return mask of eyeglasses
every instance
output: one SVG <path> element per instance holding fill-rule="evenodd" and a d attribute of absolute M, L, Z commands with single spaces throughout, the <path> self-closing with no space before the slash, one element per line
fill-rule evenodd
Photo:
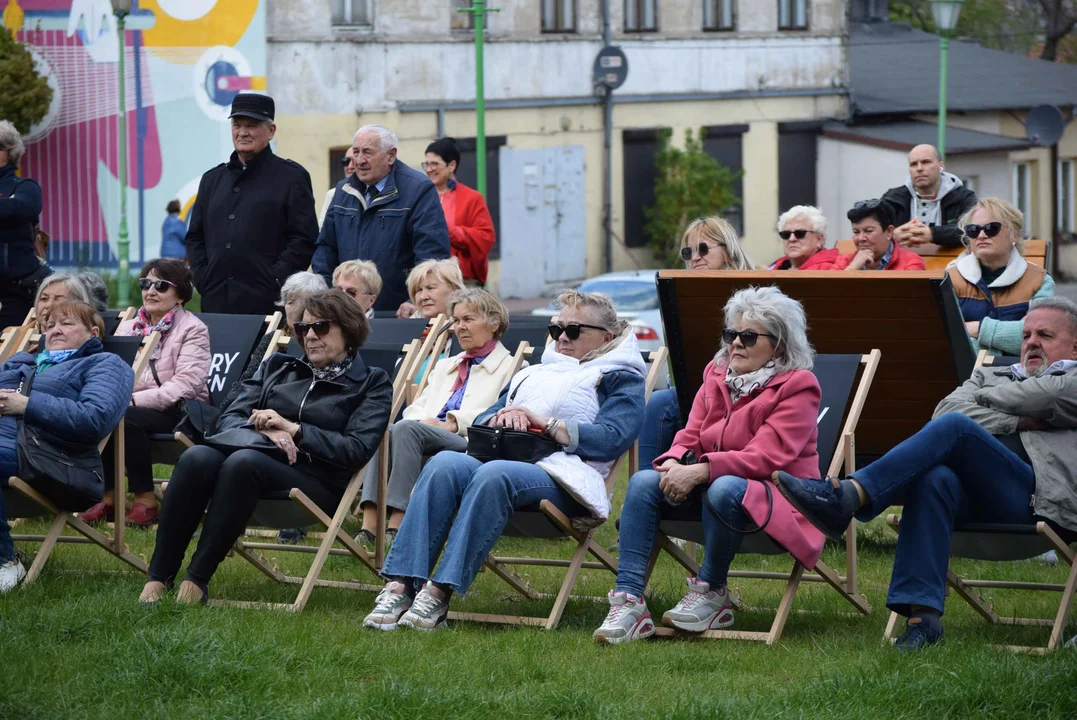
<path fill-rule="evenodd" d="M 170 282 L 166 280 L 151 280 L 148 278 L 140 278 L 138 282 L 140 289 L 145 291 L 153 287 L 158 292 L 166 292 L 169 288 L 177 287 L 175 283 Z"/>
<path fill-rule="evenodd" d="M 799 229 L 795 230 L 785 230 L 779 232 L 779 236 L 783 241 L 788 240 L 791 236 L 795 236 L 798 240 L 804 238 L 809 233 L 814 233 L 815 231 L 803 229 Z"/>
<path fill-rule="evenodd" d="M 701 242 L 695 247 L 689 246 L 681 248 L 680 253 L 680 257 L 686 262 L 690 261 L 695 253 L 702 257 L 706 257 L 712 248 L 723 247 L 722 245 L 712 245 L 705 242 Z"/>
<path fill-rule="evenodd" d="M 564 332 L 570 340 L 574 341 L 579 338 L 582 329 L 586 328 L 598 330 L 604 332 L 610 332 L 607 328 L 593 325 L 578 323 L 568 323 L 565 327 L 555 323 L 551 323 L 548 327 L 548 332 L 553 340 L 557 341 Z"/>
<path fill-rule="evenodd" d="M 319 320 L 312 322 L 297 322 L 292 324 L 295 332 L 298 337 L 305 337 L 311 329 L 317 337 L 323 337 L 331 330 L 331 320 Z"/>
<path fill-rule="evenodd" d="M 422 162 L 421 166 L 424 171 L 435 170 L 446 165 L 446 163 L 434 161 L 435 162 Z"/>
<path fill-rule="evenodd" d="M 760 333 L 753 331 L 737 331 L 726 327 L 722 332 L 723 341 L 728 345 L 732 345 L 735 340 L 739 337 L 742 344 L 745 348 L 750 348 L 755 345 L 759 337 L 767 337 L 776 342 L 778 337 L 768 333 Z"/>
<path fill-rule="evenodd" d="M 970 239 L 975 239 L 980 235 L 981 231 L 989 238 L 993 238 L 1000 234 L 1002 227 L 1002 223 L 998 221 L 994 221 L 983 225 L 971 224 L 966 225 L 964 231 L 966 236 Z"/>
<path fill-rule="evenodd" d="M 874 209 L 880 206 L 882 202 L 880 199 L 872 199 L 858 202 L 853 205 L 854 210 L 870 209 Z"/>

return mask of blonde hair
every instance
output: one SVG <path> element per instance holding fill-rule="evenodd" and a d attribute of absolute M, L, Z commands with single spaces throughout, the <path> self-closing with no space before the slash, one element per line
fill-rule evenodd
<path fill-rule="evenodd" d="M 689 246 L 705 241 L 719 245 L 724 249 L 729 259 L 727 270 L 751 270 L 755 268 L 754 264 L 745 251 L 736 230 L 730 222 L 718 216 L 709 216 L 695 219 L 687 227 L 682 235 L 681 246 Z"/>
<path fill-rule="evenodd" d="M 422 262 L 410 271 L 406 283 L 410 298 L 414 302 L 421 285 L 428 275 L 432 274 L 440 280 L 448 284 L 455 290 L 463 290 L 465 287 L 458 261 L 455 257 L 437 261 L 433 259 Z"/>
<path fill-rule="evenodd" d="M 573 307 L 579 309 L 587 307 L 596 309 L 598 317 L 598 324 L 606 328 L 609 332 L 619 336 L 628 326 L 628 322 L 619 318 L 611 298 L 603 293 L 589 293 L 576 290 L 568 290 L 561 293 L 555 301 L 555 308 Z"/>
<path fill-rule="evenodd" d="M 962 233 L 961 240 L 969 253 L 969 238 L 964 234 L 966 226 L 971 224 L 971 218 L 975 212 L 982 209 L 987 211 L 995 220 L 1001 223 L 1003 227 L 1009 234 L 1011 241 L 1014 242 L 1019 252 L 1023 254 L 1024 244 L 1024 216 L 1022 212 L 1005 200 L 993 197 L 979 199 L 959 220 L 958 225 Z"/>
<path fill-rule="evenodd" d="M 375 296 L 380 295 L 383 283 L 375 263 L 368 260 L 348 260 L 337 266 L 332 275 L 332 283 L 334 287 L 338 286 L 340 279 L 346 277 L 353 279 L 364 284 L 370 293 Z"/>
<path fill-rule="evenodd" d="M 452 319 L 454 310 L 457 305 L 467 305 L 483 316 L 486 322 L 494 327 L 494 338 L 499 340 L 509 328 L 509 313 L 499 299 L 486 289 L 474 287 L 456 291 L 450 296 L 447 306 L 447 315 Z"/>

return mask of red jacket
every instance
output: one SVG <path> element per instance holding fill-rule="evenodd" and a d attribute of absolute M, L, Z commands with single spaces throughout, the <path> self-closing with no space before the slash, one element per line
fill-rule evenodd
<path fill-rule="evenodd" d="M 482 195 L 457 181 L 451 180 L 449 191 L 440 195 L 440 199 L 448 227 L 451 247 L 451 254 L 458 259 L 464 279 L 473 279 L 485 285 L 488 269 L 488 255 L 495 242 L 495 232 L 491 216 Z"/>
<path fill-rule="evenodd" d="M 836 248 L 826 248 L 818 251 L 806 260 L 799 270 L 832 270 L 840 254 Z M 791 266 L 787 268 L 782 267 L 788 260 L 788 256 L 783 256 L 766 268 L 770 270 L 795 269 Z"/>
<path fill-rule="evenodd" d="M 655 468 L 669 458 L 680 460 L 689 449 L 703 462 L 709 463 L 711 480 L 729 474 L 751 481 L 741 505 L 756 524 L 762 524 L 766 519 L 770 505 L 763 482 L 770 483 L 773 511 L 765 532 L 808 568 L 814 567 L 823 547 L 824 536 L 790 505 L 771 483 L 771 474 L 781 469 L 798 477 L 820 477 L 817 443 L 817 420 L 822 392 L 813 373 L 807 370 L 795 370 L 775 376 L 763 389 L 733 405 L 725 381 L 727 362 L 717 366 L 710 362 L 704 371 L 703 384 L 696 396 L 685 428 L 678 432 L 669 451 L 654 461 Z"/>
<path fill-rule="evenodd" d="M 926 270 L 926 266 L 921 256 L 896 244 L 893 255 L 885 270 L 911 271 Z M 841 255 L 837 258 L 834 269 L 843 270 L 849 266 L 856 254 L 854 252 L 846 255 Z"/>

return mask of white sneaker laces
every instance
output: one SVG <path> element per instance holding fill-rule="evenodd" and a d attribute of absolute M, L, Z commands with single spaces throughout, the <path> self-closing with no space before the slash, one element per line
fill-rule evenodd
<path fill-rule="evenodd" d="M 705 598 L 704 594 L 695 591 L 691 591 L 679 602 L 679 608 L 683 610 L 690 610 L 695 608 Z"/>
<path fill-rule="evenodd" d="M 384 588 L 379 594 L 376 600 L 375 612 L 380 613 L 385 613 L 390 611 L 395 603 L 399 594 L 394 592 L 388 588 Z"/>
<path fill-rule="evenodd" d="M 423 589 L 415 599 L 412 606 L 412 612 L 425 617 L 429 617 L 433 612 L 442 603 L 433 594 Z"/>

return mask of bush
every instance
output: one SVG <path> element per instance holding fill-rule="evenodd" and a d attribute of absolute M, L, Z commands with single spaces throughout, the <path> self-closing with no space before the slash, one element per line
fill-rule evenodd
<path fill-rule="evenodd" d="M 38 73 L 31 54 L 24 45 L 14 40 L 8 31 L 4 30 L 0 32 L 0 118 L 6 119 L 13 123 L 21 134 L 27 134 L 33 124 L 44 118 L 48 111 L 53 93 L 45 78 Z"/>

